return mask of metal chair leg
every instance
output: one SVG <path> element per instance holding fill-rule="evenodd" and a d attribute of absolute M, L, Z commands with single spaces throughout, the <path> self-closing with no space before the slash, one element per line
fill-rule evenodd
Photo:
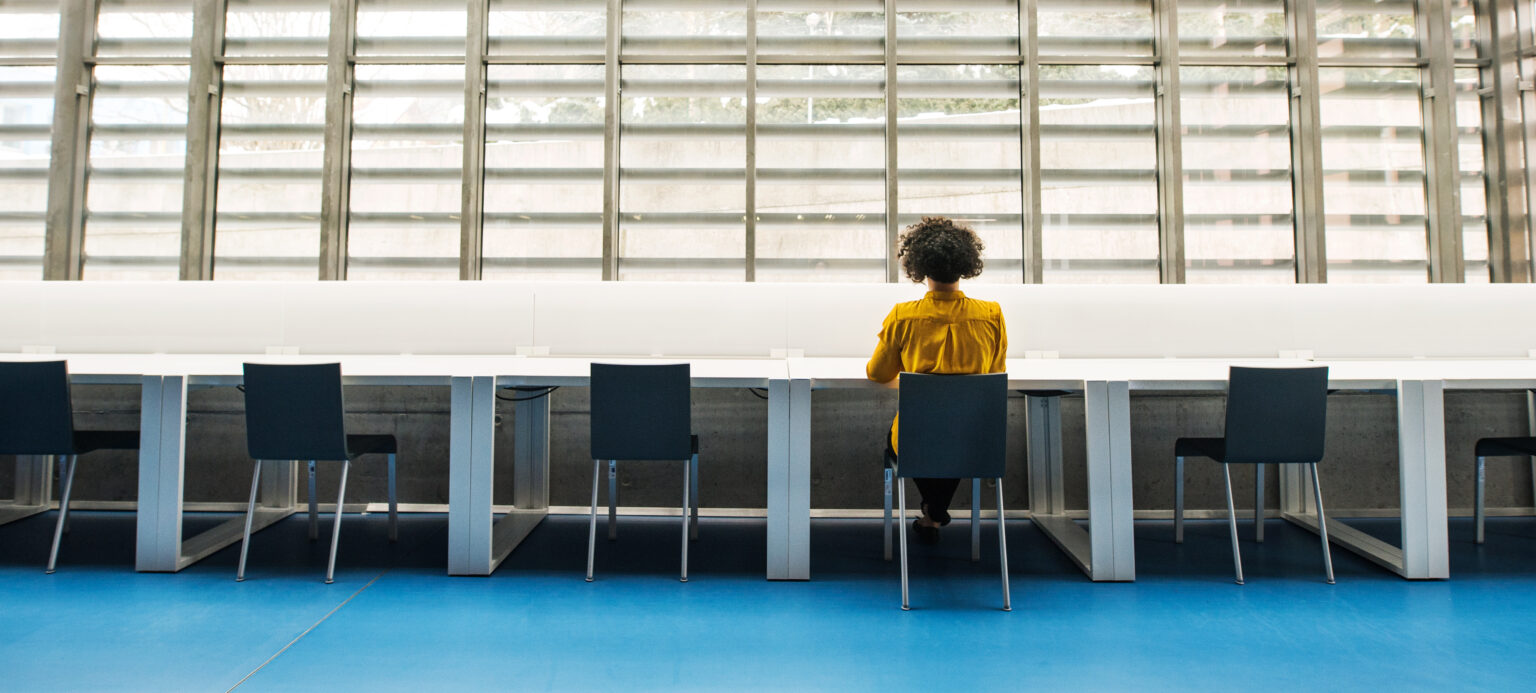
<path fill-rule="evenodd" d="M 610 542 L 616 540 L 617 525 L 616 504 L 618 493 L 617 460 L 609 460 L 608 515 L 608 538 Z"/>
<path fill-rule="evenodd" d="M 1011 601 L 1009 583 L 1005 517 L 1002 482 L 1002 478 L 998 478 L 996 492 L 997 500 L 999 547 L 1004 602 L 1003 611 L 1011 611 Z"/>
<path fill-rule="evenodd" d="M 690 491 L 692 504 L 691 511 L 690 539 L 697 540 L 698 536 L 699 516 L 700 511 L 699 476 L 698 455 L 694 454 L 690 459 L 691 487 Z"/>
<path fill-rule="evenodd" d="M 1184 535 L 1183 516 L 1184 494 L 1184 457 L 1176 455 L 1175 462 L 1175 498 L 1174 517 L 1175 543 L 1183 543 Z"/>
<path fill-rule="evenodd" d="M 347 478 L 351 460 L 343 460 L 343 467 L 339 487 L 333 526 L 333 534 L 325 583 L 332 585 L 338 545 L 340 525 L 343 517 L 344 500 Z"/>
<path fill-rule="evenodd" d="M 897 523 L 899 532 L 900 571 L 902 599 L 902 610 L 906 611 L 910 610 L 909 602 L 908 581 L 907 550 L 905 511 L 905 485 L 898 477 L 897 484 L 897 491 L 900 515 Z"/>
<path fill-rule="evenodd" d="M 884 489 L 883 500 L 884 522 L 883 530 L 884 548 L 883 556 L 886 561 L 892 560 L 892 500 L 893 470 L 887 467 L 884 471 Z"/>
<path fill-rule="evenodd" d="M 251 487 L 237 572 L 237 582 L 243 581 L 248 552 L 249 543 L 259 483 L 262 461 L 256 460 L 254 466 L 253 478 Z"/>
<path fill-rule="evenodd" d="M 1264 519 L 1265 499 L 1264 495 L 1265 479 L 1265 465 L 1261 463 L 1256 465 L 1256 483 L 1254 513 L 1254 521 L 1256 542 L 1261 544 L 1264 540 Z"/>
<path fill-rule="evenodd" d="M 78 455 L 61 456 L 67 468 L 62 471 L 63 476 L 60 506 L 60 514 L 56 526 L 50 555 L 46 569 L 47 575 L 55 572 L 57 558 L 63 532 L 67 526 L 69 506 L 73 479 L 78 463 Z"/>
<path fill-rule="evenodd" d="M 398 538 L 398 512 L 397 489 L 396 460 L 396 454 L 390 453 L 388 457 L 388 490 L 389 512 L 389 542 L 395 542 Z"/>
<path fill-rule="evenodd" d="M 683 501 L 682 508 L 681 567 L 680 582 L 688 582 L 688 548 L 690 540 L 690 530 L 691 520 L 689 515 L 690 501 L 690 494 L 692 483 L 692 463 L 684 461 L 684 470 Z"/>
<path fill-rule="evenodd" d="M 316 461 L 308 460 L 308 537 L 312 542 L 318 539 L 318 515 L 316 473 Z"/>
<path fill-rule="evenodd" d="M 1316 463 L 1311 463 L 1312 483 L 1317 510 L 1319 531 L 1321 539 L 1324 558 L 1326 579 L 1328 584 L 1336 584 L 1331 559 L 1331 553 L 1327 531 L 1326 522 Z"/>
<path fill-rule="evenodd" d="M 594 466 L 592 486 L 591 513 L 589 529 L 589 539 L 586 576 L 586 581 L 590 583 L 593 579 L 593 570 L 595 551 L 595 542 L 597 519 L 597 509 L 599 486 L 599 477 L 601 469 L 601 462 L 595 458 L 593 462 Z"/>
<path fill-rule="evenodd" d="M 981 518 L 980 501 L 982 482 L 980 478 L 975 478 L 972 485 L 971 520 L 971 562 L 980 562 L 980 522 Z"/>
<path fill-rule="evenodd" d="M 1479 455 L 1476 460 L 1475 512 L 1475 543 L 1483 545 L 1485 538 L 1485 457 Z"/>
<path fill-rule="evenodd" d="M 1236 584 L 1244 584 L 1238 540 L 1237 527 L 1230 475 L 1230 465 L 1222 464 L 1224 474 L 1228 517 L 1236 578 Z"/>
<path fill-rule="evenodd" d="M 61 463 L 66 456 L 58 456 L 55 459 L 55 467 L 59 469 L 60 481 L 60 487 L 64 482 L 64 477 L 66 473 Z M 64 523 L 63 530 L 64 534 L 69 534 L 71 530 L 71 519 L 67 513 L 63 513 Z M 78 455 L 67 456 L 70 459 L 68 464 L 69 468 L 67 473 L 71 475 L 74 473 L 75 465 L 78 460 Z"/>

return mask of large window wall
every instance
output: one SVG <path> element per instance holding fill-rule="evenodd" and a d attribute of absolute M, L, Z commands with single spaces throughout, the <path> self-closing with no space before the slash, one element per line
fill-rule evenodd
<path fill-rule="evenodd" d="M 1509 189 L 1511 127 L 1497 116 L 1519 112 L 1520 84 L 1497 79 L 1501 54 L 1535 60 L 1528 4 L 1488 0 L 671 0 L 19 0 L 0 4 L 0 254 L 0 278 L 173 279 L 552 279 L 899 282 L 894 246 L 901 229 L 927 215 L 968 221 L 987 244 L 986 282 L 1211 283 L 1522 281 L 1531 277 L 1526 186 Z M 81 107 L 55 111 L 63 94 L 84 97 Z"/>

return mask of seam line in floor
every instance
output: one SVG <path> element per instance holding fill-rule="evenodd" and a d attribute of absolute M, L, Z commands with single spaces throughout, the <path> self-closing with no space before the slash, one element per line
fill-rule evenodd
<path fill-rule="evenodd" d="M 386 569 L 357 590 L 345 600 L 338 604 L 318 620 L 296 636 L 287 644 L 243 677 L 225 692 L 230 693 L 242 685 L 262 669 L 296 644 L 302 639 L 390 571 Z"/>

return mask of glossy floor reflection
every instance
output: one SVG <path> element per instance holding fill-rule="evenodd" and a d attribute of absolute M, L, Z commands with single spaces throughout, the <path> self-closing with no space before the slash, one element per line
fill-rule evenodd
<path fill-rule="evenodd" d="M 45 514 L 0 529 L 0 691 L 83 691 L 796 690 L 1346 690 L 1525 690 L 1536 673 L 1536 518 L 1490 519 L 1488 544 L 1473 545 L 1469 520 L 1452 521 L 1452 581 L 1410 583 L 1335 547 L 1336 587 L 1324 584 L 1316 536 L 1280 521 L 1270 521 L 1264 545 L 1251 542 L 1252 525 L 1241 525 L 1247 586 L 1234 586 L 1225 523 L 1192 522 L 1184 546 L 1173 544 L 1171 522 L 1137 523 L 1138 582 L 1093 585 L 1026 521 L 1012 522 L 1009 531 L 1014 612 L 1002 613 L 993 531 L 983 532 L 983 561 L 971 564 L 967 528 L 957 520 L 938 547 L 913 547 L 911 613 L 901 612 L 896 567 L 881 560 L 879 523 L 872 521 L 813 521 L 812 582 L 765 583 L 763 520 L 704 520 L 687 584 L 677 582 L 677 521 L 623 518 L 618 543 L 599 542 L 596 583 L 584 583 L 585 517 L 552 517 L 489 579 L 444 576 L 446 516 L 404 515 L 398 545 L 387 543 L 384 515 L 346 518 L 335 585 L 323 585 L 327 540 L 309 543 L 301 516 L 255 536 L 246 583 L 233 581 L 236 546 L 178 574 L 133 573 L 134 518 L 128 513 L 78 513 L 54 576 L 42 572 L 55 515 Z M 1350 520 L 1374 533 L 1393 534 L 1395 522 Z M 189 531 L 220 518 L 188 516 Z"/>

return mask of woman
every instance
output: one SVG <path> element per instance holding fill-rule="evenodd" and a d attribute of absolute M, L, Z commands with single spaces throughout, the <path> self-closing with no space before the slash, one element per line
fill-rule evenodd
<path fill-rule="evenodd" d="M 879 343 L 867 366 L 867 378 L 881 383 L 890 382 L 902 372 L 953 374 L 1004 373 L 1007 342 L 1003 316 L 998 303 L 967 298 L 958 288 L 959 280 L 977 277 L 983 270 L 982 252 L 985 247 L 971 228 L 942 217 L 924 217 L 921 222 L 907 228 L 900 240 L 898 255 L 905 273 L 914 283 L 926 282 L 930 291 L 920 300 L 897 304 L 885 318 L 879 336 Z M 931 542 L 937 539 L 938 528 L 950 523 L 948 508 L 960 480 L 916 478 L 915 483 L 921 495 L 922 516 L 913 522 L 918 538 Z M 896 453 L 899 419 L 892 423 L 888 441 L 891 453 Z"/>

